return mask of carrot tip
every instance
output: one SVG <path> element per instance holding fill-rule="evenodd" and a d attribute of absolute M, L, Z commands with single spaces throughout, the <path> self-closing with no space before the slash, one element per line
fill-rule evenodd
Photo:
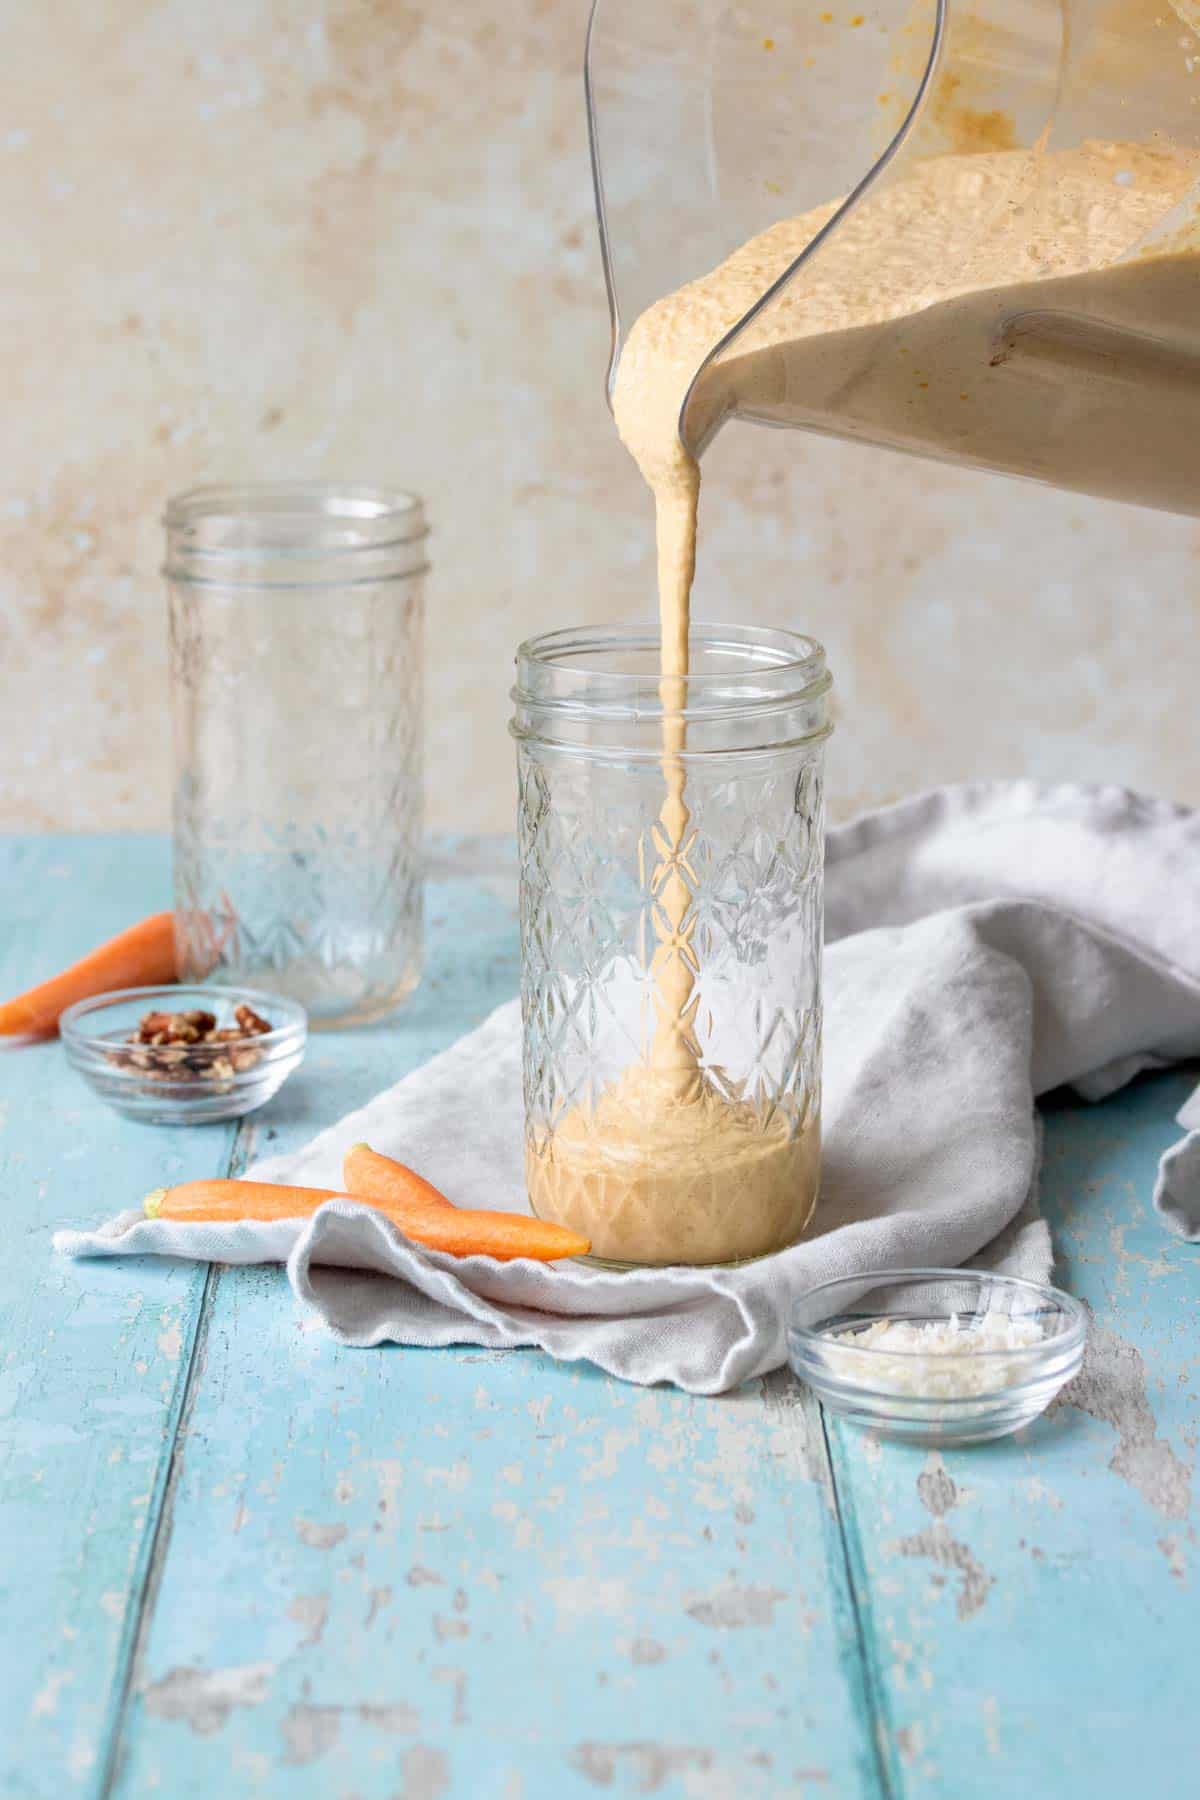
<path fill-rule="evenodd" d="M 146 1217 L 150 1219 L 157 1219 L 160 1214 L 162 1205 L 168 1190 L 164 1187 L 157 1187 L 145 1196 L 143 1207 Z"/>
<path fill-rule="evenodd" d="M 351 1145 L 347 1154 L 351 1154 L 356 1151 L 365 1150 L 369 1151 L 371 1147 L 365 1140 L 361 1140 Z"/>

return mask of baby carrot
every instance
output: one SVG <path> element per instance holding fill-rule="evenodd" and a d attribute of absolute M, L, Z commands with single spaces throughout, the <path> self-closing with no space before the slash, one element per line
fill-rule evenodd
<path fill-rule="evenodd" d="M 525 1215 L 498 1211 L 458 1209 L 436 1188 L 410 1168 L 359 1143 L 352 1147 L 343 1161 L 343 1179 L 349 1194 L 386 1212 L 407 1235 L 429 1247 L 460 1255 L 482 1254 L 503 1260 L 525 1257 L 546 1261 L 589 1252 L 590 1240 L 566 1228 Z"/>
<path fill-rule="evenodd" d="M 459 1210 L 430 1188 L 437 1198 L 434 1204 L 404 1205 L 386 1196 L 352 1195 L 329 1190 L 226 1179 L 207 1179 L 156 1189 L 144 1201 L 146 1216 L 187 1223 L 253 1221 L 263 1222 L 308 1217 L 329 1199 L 341 1199 L 368 1206 L 386 1216 L 408 1236 L 428 1248 L 456 1255 L 483 1254 L 502 1260 L 526 1257 L 546 1261 L 587 1252 L 588 1240 L 562 1228 L 521 1215 Z"/>
<path fill-rule="evenodd" d="M 352 1146 L 343 1160 L 343 1179 L 349 1193 L 365 1199 L 385 1199 L 397 1207 L 413 1211 L 425 1208 L 449 1208 L 452 1204 L 442 1192 L 406 1165 L 373 1150 L 363 1141 Z"/>
<path fill-rule="evenodd" d="M 146 1196 L 143 1205 L 147 1217 L 185 1223 L 204 1222 L 273 1221 L 308 1216 L 328 1199 L 349 1197 L 336 1191 L 220 1178 L 211 1178 L 155 1189 Z"/>
<path fill-rule="evenodd" d="M 60 1014 L 72 1003 L 107 991 L 172 982 L 177 978 L 173 915 L 165 911 L 140 921 L 90 952 L 62 972 L 0 1006 L 0 1035 L 48 1034 L 56 1030 Z"/>

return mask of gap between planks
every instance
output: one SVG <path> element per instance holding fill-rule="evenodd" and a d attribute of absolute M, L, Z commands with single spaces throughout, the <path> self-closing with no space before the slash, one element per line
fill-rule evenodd
<path fill-rule="evenodd" d="M 858 1800 L 901 1800 L 905 1788 L 894 1754 L 894 1737 L 879 1669 L 869 1604 L 864 1598 L 868 1586 L 852 1511 L 844 1505 L 837 1479 L 827 1416 L 816 1395 L 799 1383 L 786 1365 L 762 1378 L 760 1390 L 765 1409 L 794 1433 L 798 1425 L 802 1440 L 796 1453 L 810 1479 L 825 1491 L 827 1528 L 824 1534 L 824 1563 L 829 1603 L 834 1610 L 838 1641 L 843 1645 L 841 1661 L 862 1732 L 865 1753 L 861 1763 L 863 1783 Z"/>
<path fill-rule="evenodd" d="M 830 1491 L 856 1639 L 858 1671 L 876 1777 L 882 1800 L 899 1800 L 903 1786 L 895 1756 L 895 1744 L 874 1635 L 866 1569 L 852 1506 L 844 1503 L 836 1472 L 826 1410 L 818 1401 L 823 1459 L 828 1472 Z"/>
<path fill-rule="evenodd" d="M 127 1607 L 108 1716 L 105 1745 L 95 1790 L 96 1800 L 111 1800 L 117 1789 L 129 1719 L 171 1539 L 175 1502 L 181 1475 L 189 1427 L 204 1370 L 208 1335 L 222 1272 L 221 1264 L 206 1264 L 171 1403 L 145 1531 L 136 1564 Z M 252 1159 L 255 1137 L 254 1125 L 245 1119 L 238 1123 L 231 1148 L 224 1160 L 225 1175 L 240 1175 Z"/>

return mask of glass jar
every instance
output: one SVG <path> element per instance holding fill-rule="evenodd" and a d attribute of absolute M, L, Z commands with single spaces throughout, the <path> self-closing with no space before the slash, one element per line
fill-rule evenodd
<path fill-rule="evenodd" d="M 829 732 L 829 677 L 820 645 L 793 632 L 723 625 L 692 629 L 689 676 L 662 700 L 658 637 L 608 629 L 555 632 L 519 650 L 513 733 L 517 740 L 527 1182 L 533 1211 L 589 1235 L 595 1256 L 620 1264 L 716 1264 L 758 1257 L 794 1242 L 811 1217 L 819 1180 L 824 742 Z"/>
<path fill-rule="evenodd" d="M 314 1024 L 347 1024 L 381 1017 L 411 991 L 419 980 L 422 950 L 422 630 L 427 528 L 419 498 L 370 488 L 283 483 L 199 488 L 170 501 L 166 516 L 175 773 L 173 806 L 175 914 L 183 980 L 205 976 L 284 993 L 305 1005 Z"/>

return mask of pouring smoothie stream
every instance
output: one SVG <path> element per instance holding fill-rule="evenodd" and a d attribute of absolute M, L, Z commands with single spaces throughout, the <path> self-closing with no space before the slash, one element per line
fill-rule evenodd
<path fill-rule="evenodd" d="M 1056 468 L 1087 489 L 1173 491 L 1192 477 L 1194 402 L 1172 411 L 1167 382 L 1145 379 L 1154 350 L 1134 346 L 1096 382 L 1088 317 L 1119 314 L 1125 295 L 1172 333 L 1193 329 L 1200 262 L 1190 247 L 1123 265 L 1118 260 L 1197 179 L 1197 159 L 1129 145 L 1091 144 L 1051 156 L 1017 152 L 934 160 L 859 207 L 823 258 L 751 326 L 733 364 L 710 364 L 690 401 L 689 414 L 707 437 L 735 389 L 765 408 L 784 399 L 844 419 L 866 411 L 889 436 L 951 453 L 974 441 L 1021 472 L 1042 473 L 1045 448 L 1028 388 L 1005 371 L 1004 318 L 1074 318 L 1074 335 L 1057 328 L 1054 378 L 1078 394 L 1077 431 L 1055 447 Z M 685 700 L 700 483 L 700 463 L 679 434 L 692 381 L 716 345 L 792 262 L 836 209 L 831 206 L 782 223 L 744 246 L 715 271 L 659 301 L 636 321 L 620 357 L 613 398 L 617 427 L 653 493 L 656 517 L 661 663 L 663 801 L 660 860 L 652 875 L 657 941 L 653 955 L 654 1029 L 647 1056 L 588 1108 L 576 1107 L 558 1127 L 552 1155 L 529 1162 L 534 1210 L 588 1234 L 616 1258 L 667 1260 L 699 1214 L 713 1220 L 702 1259 L 726 1260 L 777 1244 L 804 1229 L 816 1192 L 817 1130 L 762 1132 L 748 1103 L 726 1100 L 705 1079 L 695 1029 L 697 960 L 690 917 Z M 1031 238 L 1027 207 L 1038 195 L 1046 235 Z M 986 205 L 1002 223 L 980 242 L 977 216 Z M 619 1229 L 614 1230 L 610 1186 L 615 1171 L 622 1197 Z"/>
<path fill-rule="evenodd" d="M 733 415 L 832 434 L 1168 509 L 1200 511 L 1194 448 L 1200 428 L 1200 237 L 1190 199 L 1200 182 L 1194 86 L 1159 17 L 1136 0 L 1109 13 L 1068 0 L 1035 0 L 1018 23 L 998 0 L 917 0 L 849 20 L 876 29 L 846 33 L 840 74 L 823 63 L 835 17 L 723 8 L 713 0 L 652 17 L 628 0 L 596 0 L 588 49 L 589 119 L 617 356 L 610 388 L 615 424 L 653 494 L 657 534 L 661 803 L 643 876 L 654 940 L 645 953 L 650 1018 L 639 1057 L 557 1117 L 548 1143 L 527 1159 L 534 1210 L 588 1234 L 603 1254 L 625 1261 L 728 1261 L 780 1247 L 802 1231 L 816 1198 L 819 1098 L 785 1116 L 723 1077 L 704 1018 L 705 960 L 697 923 L 694 845 L 704 826 L 689 796 L 690 633 L 703 448 Z M 703 242 L 705 219 L 727 243 L 738 205 L 760 216 L 769 173 L 793 160 L 800 172 L 859 149 L 845 82 L 871 103 L 888 18 L 913 81 L 886 151 L 863 123 L 858 186 L 758 230 L 713 269 L 645 303 L 647 270 L 665 245 Z M 644 296 L 622 342 L 622 284 Z M 614 153 L 613 211 L 602 180 L 603 142 Z"/>

